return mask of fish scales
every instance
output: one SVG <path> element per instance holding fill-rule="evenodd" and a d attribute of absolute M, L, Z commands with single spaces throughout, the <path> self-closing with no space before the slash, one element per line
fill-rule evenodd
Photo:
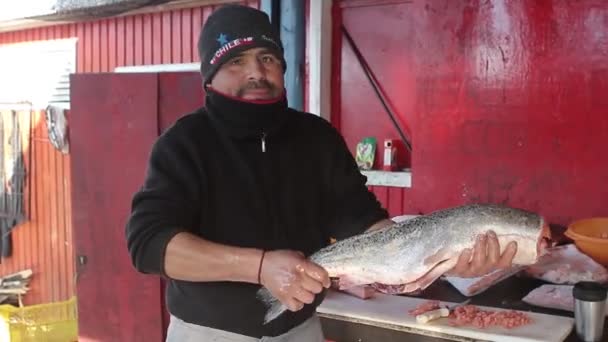
<path fill-rule="evenodd" d="M 455 265 L 460 254 L 464 249 L 473 247 L 477 236 L 491 230 L 497 234 L 502 251 L 511 240 L 518 242 L 518 251 L 512 263 L 520 265 L 529 265 L 534 263 L 550 238 L 548 228 L 541 216 L 535 213 L 505 206 L 474 204 L 441 210 L 378 230 L 357 235 L 330 245 L 311 255 L 310 260 L 325 268 L 331 277 L 338 278 L 341 288 L 362 285 L 376 285 L 378 290 L 387 293 L 409 293 L 422 290 Z M 264 287 L 259 293 L 259 297 L 270 307 L 265 321 L 271 320 L 286 310 Z"/>

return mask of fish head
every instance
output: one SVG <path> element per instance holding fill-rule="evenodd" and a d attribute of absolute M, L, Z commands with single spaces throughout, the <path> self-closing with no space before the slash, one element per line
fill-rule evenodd
<path fill-rule="evenodd" d="M 542 256 L 548 253 L 548 249 L 552 247 L 554 243 L 551 237 L 551 231 L 545 220 L 541 218 L 539 224 L 540 228 L 536 228 L 534 234 L 515 235 L 499 237 L 499 241 L 501 246 L 501 253 L 504 252 L 504 248 L 511 239 L 517 242 L 517 252 L 513 260 L 513 264 L 518 265 L 531 265 L 537 263 Z"/>
<path fill-rule="evenodd" d="M 538 256 L 541 256 L 547 254 L 549 248 L 551 248 L 555 245 L 555 241 L 552 240 L 551 230 L 549 226 L 545 220 L 543 220 L 542 226 L 539 238 L 537 242 L 537 252 Z"/>

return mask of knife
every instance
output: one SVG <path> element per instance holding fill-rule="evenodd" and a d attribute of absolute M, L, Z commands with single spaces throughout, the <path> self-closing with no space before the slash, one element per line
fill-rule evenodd
<path fill-rule="evenodd" d="M 420 314 L 416 316 L 417 323 L 427 323 L 434 320 L 444 317 L 448 317 L 451 311 L 452 311 L 458 307 L 466 305 L 471 301 L 471 297 L 463 302 L 455 304 L 451 307 L 447 306 L 443 307 Z"/>

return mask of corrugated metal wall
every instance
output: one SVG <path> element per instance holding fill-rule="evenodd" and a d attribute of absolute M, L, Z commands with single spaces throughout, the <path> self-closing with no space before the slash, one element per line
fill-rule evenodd
<path fill-rule="evenodd" d="M 217 6 L 205 6 L 192 8 L 106 19 L 98 21 L 92 21 L 16 31 L 12 32 L 0 33 L 0 45 L 19 42 L 58 39 L 78 37 L 77 65 L 77 72 L 106 72 L 111 71 L 118 66 L 123 66 L 194 62 L 198 60 L 196 45 L 201 25 Z M 248 0 L 241 3 L 257 8 L 259 3 L 257 0 Z"/>
<path fill-rule="evenodd" d="M 66 300 L 74 294 L 74 272 L 70 201 L 70 175 L 69 156 L 59 152 L 49 143 L 43 111 L 32 112 L 28 111 L 18 111 L 19 124 L 22 130 L 22 135 L 26 173 L 25 205 L 27 221 L 15 227 L 12 232 L 13 253 L 11 257 L 2 260 L 0 267 L 0 276 L 30 268 L 34 271 L 30 286 L 30 290 L 24 298 L 24 304 L 30 304 Z"/>
<path fill-rule="evenodd" d="M 74 279 L 75 273 L 72 240 L 70 192 L 70 158 L 54 150 L 48 140 L 43 113 L 33 113 L 34 122 L 39 123 L 32 128 L 31 163 L 26 165 L 31 186 L 32 202 L 29 221 L 17 227 L 13 233 L 14 249 L 13 257 L 3 260 L 0 266 L 0 276 L 31 267 L 34 272 L 30 291 L 24 301 L 27 304 L 45 303 L 67 299 L 75 293 Z M 187 63 L 198 61 L 196 43 L 201 26 L 216 6 L 200 7 L 145 14 L 10 32 L 0 33 L 0 45 L 22 42 L 70 38 L 77 37 L 77 72 L 111 72 L 116 66 L 144 65 L 170 63 Z M 241 3 L 257 8 L 260 3 L 256 0 L 248 0 Z"/>

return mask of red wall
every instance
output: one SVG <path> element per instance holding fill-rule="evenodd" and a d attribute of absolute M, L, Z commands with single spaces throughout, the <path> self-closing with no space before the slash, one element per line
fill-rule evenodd
<path fill-rule="evenodd" d="M 13 250 L 10 257 L 0 260 L 0 275 L 4 276 L 30 268 L 33 273 L 27 294 L 23 298 L 24 305 L 28 305 L 67 300 L 75 294 L 74 281 L 74 260 L 71 217 L 70 168 L 70 156 L 63 154 L 54 148 L 49 140 L 44 111 L 19 110 L 17 115 L 22 132 L 22 142 L 25 156 L 24 161 L 27 174 L 24 203 L 27 220 L 13 228 L 11 236 Z M 0 114 L 8 118 L 11 112 L 7 110 L 1 110 Z"/>
<path fill-rule="evenodd" d="M 202 24 L 217 6 L 199 7 L 173 10 L 155 13 L 134 15 L 108 19 L 75 23 L 10 32 L 0 33 L 0 45 L 28 41 L 48 40 L 74 37 L 78 37 L 77 54 L 77 72 L 106 72 L 113 71 L 115 67 L 123 66 L 197 62 L 198 58 L 196 44 Z M 259 0 L 247 0 L 240 3 L 257 8 Z"/>
<path fill-rule="evenodd" d="M 342 1 L 343 21 L 379 79 L 405 129 L 412 134 L 414 152 L 412 156 L 413 187 L 407 190 L 380 188 L 373 189 L 392 214 L 426 212 L 448 206 L 472 202 L 498 202 L 540 211 L 553 223 L 566 224 L 573 219 L 596 215 L 608 215 L 608 48 L 608 2 L 602 0 L 566 1 L 421 1 L 365 6 L 378 1 Z M 334 120 L 353 150 L 358 140 L 367 135 L 376 135 L 380 140 L 398 137 L 346 42 L 342 41 L 340 82 L 335 90 L 340 93 L 340 111 L 335 113 Z"/>

